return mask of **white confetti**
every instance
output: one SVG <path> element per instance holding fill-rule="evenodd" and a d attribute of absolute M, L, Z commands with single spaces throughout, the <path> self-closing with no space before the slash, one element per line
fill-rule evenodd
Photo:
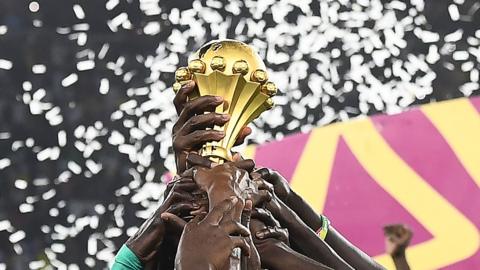
<path fill-rule="evenodd" d="M 94 68 L 95 68 L 95 62 L 92 60 L 85 60 L 87 61 L 82 61 L 77 63 L 77 70 L 80 71 L 90 70 Z"/>
<path fill-rule="evenodd" d="M 77 18 L 81 20 L 85 18 L 85 14 L 83 9 L 80 5 L 76 4 L 73 7 L 74 12 Z"/>
<path fill-rule="evenodd" d="M 8 27 L 5 25 L 0 25 L 0 35 L 5 35 L 8 31 Z"/>
<path fill-rule="evenodd" d="M 2 158 L 4 159 L 0 159 L 0 170 L 4 169 L 9 166 L 11 165 L 11 160 L 7 158 Z"/>
<path fill-rule="evenodd" d="M 458 21 L 460 17 L 459 10 L 458 12 L 458 7 L 454 4 L 450 4 L 448 8 L 449 13 L 452 20 L 454 21 Z"/>
<path fill-rule="evenodd" d="M 19 189 L 23 189 L 22 190 L 27 188 L 28 184 L 28 182 L 22 179 L 19 179 L 15 180 L 15 187 Z"/>
<path fill-rule="evenodd" d="M 61 86 L 67 87 L 73 85 L 78 79 L 78 75 L 74 73 L 71 74 L 63 79 L 61 83 L 63 85 Z"/>
<path fill-rule="evenodd" d="M 19 242 L 20 241 L 25 238 L 26 235 L 24 231 L 20 230 L 18 231 L 17 231 L 9 236 L 9 241 L 14 244 L 15 243 Z"/>
<path fill-rule="evenodd" d="M 81 168 L 77 163 L 73 161 L 69 161 L 67 165 L 67 166 L 72 172 L 76 174 L 80 174 L 82 170 Z"/>
<path fill-rule="evenodd" d="M 13 63 L 11 61 L 4 59 L 0 59 L 0 69 L 10 70 L 13 66 Z"/>
<path fill-rule="evenodd" d="M 37 64 L 32 66 L 32 72 L 35 74 L 42 74 L 46 73 L 47 69 L 45 65 L 41 64 Z"/>
<path fill-rule="evenodd" d="M 106 78 L 102 78 L 100 82 L 100 85 L 99 92 L 104 95 L 108 93 L 110 87 L 109 84 L 109 80 Z"/>

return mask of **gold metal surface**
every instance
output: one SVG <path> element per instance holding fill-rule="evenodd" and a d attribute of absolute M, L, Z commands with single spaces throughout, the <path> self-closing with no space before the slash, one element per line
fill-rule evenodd
<path fill-rule="evenodd" d="M 243 75 L 245 75 L 247 74 L 249 69 L 248 64 L 245 60 L 238 60 L 240 61 L 236 61 L 233 65 L 232 70 L 233 73 L 239 73 Z"/>
<path fill-rule="evenodd" d="M 181 83 L 177 82 L 176 81 L 173 85 L 173 89 L 176 94 L 180 89 L 181 89 L 182 85 Z"/>
<path fill-rule="evenodd" d="M 211 61 L 210 65 L 213 70 L 218 70 L 223 71 L 225 68 L 225 61 L 223 57 L 221 56 L 214 56 Z"/>
<path fill-rule="evenodd" d="M 205 64 L 202 60 L 198 59 L 197 59 L 190 61 L 188 65 L 188 69 L 193 73 L 204 73 L 206 68 Z"/>
<path fill-rule="evenodd" d="M 262 87 L 262 92 L 266 94 L 271 97 L 277 94 L 277 88 L 275 84 L 271 82 L 266 82 Z"/>
<path fill-rule="evenodd" d="M 191 73 L 189 69 L 185 67 L 182 67 L 176 70 L 175 75 L 177 81 L 182 81 L 189 80 L 191 77 Z"/>
<path fill-rule="evenodd" d="M 234 40 L 221 40 L 207 43 L 191 56 L 189 60 L 188 71 L 183 68 L 179 68 L 176 73 L 177 83 L 181 83 L 187 78 L 191 78 L 196 82 L 197 88 L 190 94 L 189 99 L 207 95 L 221 96 L 225 99 L 225 103 L 217 107 L 215 112 L 231 115 L 229 122 L 223 126 L 216 126 L 212 129 L 225 131 L 226 135 L 222 141 L 206 143 L 202 148 L 201 154 L 216 162 L 232 161 L 231 150 L 241 130 L 265 111 L 273 107 L 271 96 L 276 95 L 277 87 L 271 82 L 267 82 L 268 78 L 265 65 L 253 48 L 241 42 Z M 179 86 L 174 85 L 174 90 Z"/>
<path fill-rule="evenodd" d="M 251 76 L 251 80 L 256 82 L 263 83 L 267 81 L 268 77 L 266 71 L 265 71 L 261 69 L 258 69 L 254 71 Z"/>

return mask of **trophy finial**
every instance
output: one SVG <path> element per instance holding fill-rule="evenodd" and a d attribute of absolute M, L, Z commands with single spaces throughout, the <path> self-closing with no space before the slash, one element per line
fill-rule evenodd
<path fill-rule="evenodd" d="M 211 61 L 211 63 L 210 65 L 213 70 L 218 70 L 223 71 L 225 68 L 225 61 L 223 57 L 221 56 L 214 56 Z"/>
<path fill-rule="evenodd" d="M 266 71 L 260 69 L 256 69 L 252 74 L 252 78 L 251 76 L 252 81 L 259 82 L 259 83 L 263 83 L 267 81 L 268 77 Z"/>
<path fill-rule="evenodd" d="M 197 59 L 190 61 L 190 63 L 188 65 L 188 69 L 193 73 L 204 73 L 206 68 L 205 64 L 202 60 L 198 59 Z"/>
<path fill-rule="evenodd" d="M 276 95 L 277 91 L 277 89 L 276 85 L 272 82 L 266 82 L 262 87 L 262 91 L 266 94 L 271 97 Z"/>
<path fill-rule="evenodd" d="M 193 99 L 199 96 L 209 95 L 222 96 L 226 103 L 217 107 L 215 113 L 230 114 L 230 121 L 223 126 L 216 126 L 212 129 L 225 132 L 225 136 L 221 141 L 206 143 L 201 150 L 201 154 L 210 158 L 215 161 L 220 163 L 226 160 L 232 160 L 231 149 L 242 129 L 266 110 L 272 108 L 273 104 L 271 97 L 275 95 L 278 90 L 273 82 L 267 82 L 268 78 L 267 70 L 263 61 L 253 48 L 244 43 L 234 40 L 215 40 L 204 45 L 190 57 L 188 68 L 179 68 L 175 75 L 177 81 L 173 87 L 177 92 L 185 80 L 194 79 L 198 88 L 189 95 L 189 99 Z"/>
<path fill-rule="evenodd" d="M 234 73 L 239 73 L 243 75 L 245 75 L 247 74 L 249 69 L 248 64 L 245 60 L 238 60 L 233 64 L 232 71 Z"/>
<path fill-rule="evenodd" d="M 175 75 L 177 81 L 182 81 L 189 80 L 191 78 L 191 74 L 188 68 L 184 67 L 182 67 L 176 70 Z"/>

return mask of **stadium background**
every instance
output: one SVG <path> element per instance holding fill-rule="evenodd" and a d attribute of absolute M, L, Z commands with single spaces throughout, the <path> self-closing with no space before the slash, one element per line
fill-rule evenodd
<path fill-rule="evenodd" d="M 250 142 L 259 144 L 299 132 L 310 132 L 312 128 L 377 113 L 397 114 L 413 106 L 478 94 L 480 61 L 480 2 L 472 0 L 349 1 L 345 0 L 307 1 L 196 1 L 116 0 L 101 1 L 45 0 L 1 0 L 0 8 L 0 269 L 39 269 L 48 264 L 61 269 L 105 268 L 124 241 L 155 208 L 165 186 L 163 182 L 174 167 L 171 151 L 171 129 L 175 115 L 171 102 L 173 95 L 171 88 L 175 68 L 185 64 L 189 53 L 208 40 L 219 38 L 235 38 L 254 45 L 266 62 L 273 81 L 280 87 L 280 94 L 275 99 L 277 106 L 257 120 Z"/>

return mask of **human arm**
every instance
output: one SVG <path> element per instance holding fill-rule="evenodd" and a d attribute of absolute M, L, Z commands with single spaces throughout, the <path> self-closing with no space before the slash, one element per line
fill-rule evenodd
<path fill-rule="evenodd" d="M 295 251 L 289 247 L 288 230 L 281 228 L 278 222 L 273 217 L 268 210 L 257 208 L 252 216 L 252 220 L 250 226 L 250 230 L 253 237 L 255 246 L 260 255 L 262 266 L 264 268 L 273 270 L 302 269 L 331 269 L 322 264 L 303 255 Z"/>
<path fill-rule="evenodd" d="M 315 212 L 304 199 L 291 189 L 284 177 L 277 172 L 267 168 L 263 168 L 256 171 L 264 179 L 273 185 L 275 193 L 282 202 L 283 202 L 298 215 L 303 222 L 309 226 L 312 230 L 316 232 L 322 227 L 323 223 L 322 217 Z M 325 241 L 332 249 L 350 265 L 354 268 L 361 270 L 366 269 L 382 270 L 385 268 L 373 260 L 373 259 L 350 242 L 330 224 L 325 240 Z"/>
<path fill-rule="evenodd" d="M 196 186 L 192 179 L 180 177 L 168 185 L 166 194 L 164 200 L 152 216 L 148 218 L 134 235 L 129 238 L 117 255 L 133 254 L 136 256 L 126 256 L 127 259 L 133 261 L 134 258 L 138 259 L 140 265 L 144 266 L 148 266 L 154 261 L 159 249 L 166 250 L 168 247 L 164 247 L 168 239 L 177 241 L 180 236 L 183 229 L 182 227 L 175 227 L 167 226 L 161 218 L 161 213 L 172 213 L 181 216 L 188 216 L 192 211 L 196 211 L 199 207 L 195 202 L 190 192 L 196 189 Z M 118 267 L 118 257 L 114 266 Z M 126 267 L 126 263 L 122 263 L 122 267 Z M 113 268 L 116 269 L 130 269 L 128 268 Z M 124 255 L 119 258 L 124 258 Z M 121 262 L 126 261 L 122 259 Z M 138 265 L 136 262 L 134 265 Z"/>
<path fill-rule="evenodd" d="M 266 205 L 267 209 L 272 212 L 273 216 L 279 220 L 282 225 L 288 229 L 291 236 L 291 240 L 296 246 L 300 248 L 301 253 L 305 255 L 334 269 L 355 269 L 346 262 L 332 249 L 310 228 L 301 220 L 299 216 L 279 199 L 274 194 L 271 200 Z"/>

